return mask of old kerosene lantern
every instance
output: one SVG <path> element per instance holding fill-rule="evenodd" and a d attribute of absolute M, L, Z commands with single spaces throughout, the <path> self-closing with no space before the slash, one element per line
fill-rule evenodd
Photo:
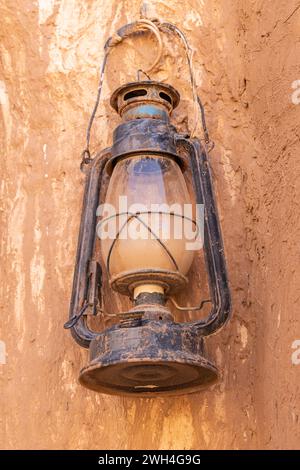
<path fill-rule="evenodd" d="M 218 377 L 218 370 L 205 353 L 205 337 L 214 333 L 227 321 L 230 309 L 230 299 L 223 248 L 206 148 L 200 141 L 180 134 L 170 122 L 170 114 L 179 102 L 179 94 L 171 85 L 150 80 L 145 80 L 126 84 L 117 89 L 111 97 L 111 105 L 123 120 L 114 131 L 112 146 L 97 154 L 88 164 L 70 311 L 70 318 L 64 327 L 71 328 L 73 337 L 80 346 L 90 349 L 89 364 L 81 370 L 79 380 L 82 385 L 95 391 L 112 394 L 150 396 L 190 393 L 215 382 Z M 195 249 L 190 249 L 191 237 L 184 231 L 176 230 L 188 222 L 193 228 L 192 234 L 197 241 L 201 232 L 210 292 L 211 309 L 207 318 L 192 322 L 180 323 L 175 321 L 166 303 L 174 294 L 189 287 L 187 274 L 194 258 Z M 132 299 L 132 308 L 127 312 L 112 312 L 119 321 L 100 332 L 93 331 L 88 325 L 88 314 L 103 314 L 101 295 L 103 267 L 106 271 L 111 289 Z M 190 197 L 184 173 L 189 165 L 193 180 L 194 198 Z M 104 201 L 100 201 L 102 182 L 110 177 Z M 203 227 L 196 204 L 204 207 Z M 120 200 L 127 202 L 125 209 L 120 206 Z M 101 255 L 97 255 L 96 246 L 99 242 Z M 192 205 L 192 210 L 185 212 Z"/>

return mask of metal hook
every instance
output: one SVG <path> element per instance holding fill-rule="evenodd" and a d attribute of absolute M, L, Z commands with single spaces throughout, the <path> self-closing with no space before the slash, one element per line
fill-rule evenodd
<path fill-rule="evenodd" d="M 151 80 L 151 78 L 146 72 L 141 69 L 138 69 L 137 72 L 137 81 L 141 81 L 140 75 L 141 73 L 145 75 L 148 79 L 149 80 Z"/>

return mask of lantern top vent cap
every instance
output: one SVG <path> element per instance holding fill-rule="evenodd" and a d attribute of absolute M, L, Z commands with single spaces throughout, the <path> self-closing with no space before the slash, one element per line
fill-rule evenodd
<path fill-rule="evenodd" d="M 172 110 L 176 108 L 180 100 L 180 94 L 171 85 L 160 82 L 149 80 L 145 81 L 141 81 L 128 83 L 121 86 L 114 91 L 111 97 L 110 102 L 111 105 L 121 117 L 125 110 L 131 107 L 141 104 L 147 104 L 147 103 L 161 107 L 166 108 L 169 114 L 171 114 Z"/>

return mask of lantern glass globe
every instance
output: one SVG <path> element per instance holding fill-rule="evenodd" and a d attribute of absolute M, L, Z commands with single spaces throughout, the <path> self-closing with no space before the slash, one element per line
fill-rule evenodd
<path fill-rule="evenodd" d="M 108 188 L 105 202 L 107 206 L 115 211 L 115 215 L 110 218 L 108 212 L 103 214 L 102 221 L 102 229 L 107 235 L 102 241 L 102 255 L 105 264 L 110 255 L 109 268 L 111 276 L 118 276 L 127 272 L 139 272 L 146 269 L 154 272 L 163 270 L 172 271 L 178 271 L 184 275 L 188 272 L 194 257 L 194 251 L 188 249 L 188 244 L 195 235 L 195 227 L 193 223 L 194 209 L 184 176 L 177 162 L 167 155 L 145 155 L 131 156 L 118 161 L 113 171 Z"/>

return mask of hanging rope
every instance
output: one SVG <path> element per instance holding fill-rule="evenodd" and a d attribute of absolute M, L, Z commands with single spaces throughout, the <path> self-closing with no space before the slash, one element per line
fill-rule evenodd
<path fill-rule="evenodd" d="M 158 44 L 158 50 L 154 61 L 149 68 L 144 71 L 140 69 L 137 72 L 137 78 L 140 79 L 140 73 L 142 73 L 150 79 L 149 73 L 157 66 L 162 56 L 163 50 L 163 44 L 161 36 L 161 32 L 171 32 L 176 34 L 181 40 L 185 48 L 188 65 L 193 98 L 195 119 L 193 129 L 190 136 L 194 138 L 201 115 L 201 120 L 204 137 L 204 141 L 209 153 L 215 145 L 210 139 L 207 128 L 204 109 L 200 98 L 197 94 L 193 66 L 193 51 L 189 45 L 185 35 L 176 25 L 168 22 L 161 23 L 157 20 L 152 21 L 145 19 L 141 19 L 131 23 L 127 24 L 115 32 L 106 42 L 104 48 L 104 56 L 100 68 L 100 73 L 95 104 L 91 115 L 89 121 L 86 133 L 86 145 L 81 155 L 81 162 L 80 166 L 81 170 L 92 161 L 90 150 L 90 141 L 92 125 L 100 102 L 105 70 L 107 63 L 108 56 L 112 49 L 134 33 L 149 31 L 155 36 Z"/>

